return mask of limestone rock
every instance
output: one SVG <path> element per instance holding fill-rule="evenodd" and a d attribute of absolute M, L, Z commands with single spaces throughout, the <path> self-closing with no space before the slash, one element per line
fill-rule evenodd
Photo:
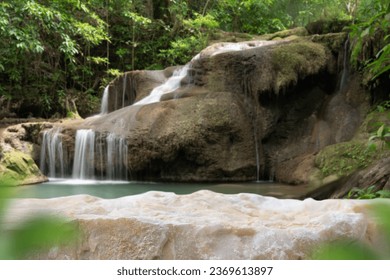
<path fill-rule="evenodd" d="M 27 124 L 20 124 L 9 127 L 3 131 L 0 140 L 0 182 L 4 180 L 10 180 L 16 183 L 23 184 L 30 184 L 43 182 L 47 181 L 47 177 L 42 174 L 35 162 L 33 158 L 37 158 L 37 146 L 33 143 L 39 138 L 38 135 L 43 125 L 42 123 L 31 123 Z"/>
<path fill-rule="evenodd" d="M 327 146 L 351 140 L 360 126 L 369 107 L 368 93 L 361 87 L 359 77 L 350 73 L 345 58 L 344 42 L 346 38 L 346 33 L 307 36 L 305 28 L 293 31 L 305 37 L 292 38 L 283 32 L 284 39 L 273 41 L 246 41 L 235 44 L 219 42 L 206 48 L 189 63 L 187 75 L 180 80 L 180 87 L 162 95 L 159 103 L 136 105 L 155 88 L 170 79 L 177 68 L 172 67 L 159 71 L 136 71 L 128 72 L 109 83 L 108 114 L 101 114 L 82 121 L 61 124 L 64 144 L 68 153 L 69 166 L 73 159 L 75 131 L 79 129 L 93 129 L 96 133 L 96 138 L 103 147 L 109 134 L 116 134 L 128 143 L 125 164 L 130 179 L 139 180 L 182 181 L 249 181 L 259 179 L 268 179 L 291 184 L 308 184 L 316 171 L 315 156 Z M 97 151 L 94 166 L 95 174 L 104 174 L 107 163 Z"/>
<path fill-rule="evenodd" d="M 312 79 L 330 71 L 334 58 L 326 46 L 303 39 L 286 39 L 275 41 L 248 41 L 237 44 L 227 43 L 219 43 L 208 47 L 192 60 L 190 64 L 189 75 L 181 81 L 181 87 L 162 96 L 160 102 L 145 105 L 126 106 L 141 99 L 153 88 L 167 80 L 172 74 L 173 67 L 162 71 L 136 71 L 127 73 L 110 84 L 110 94 L 109 111 L 116 109 L 114 112 L 85 121 L 79 128 L 91 128 L 101 134 L 114 133 L 125 138 L 129 144 L 128 167 L 133 179 L 144 180 L 197 181 L 241 181 L 256 180 L 261 172 L 266 179 L 272 169 L 283 168 L 278 162 L 287 162 L 284 156 L 276 159 L 273 154 L 275 149 L 290 157 L 310 157 L 313 150 L 307 151 L 307 144 L 312 146 L 315 141 L 309 138 L 315 128 L 315 122 L 310 118 L 325 105 L 327 92 L 321 89 L 313 89 L 313 84 L 309 82 L 308 89 L 290 93 L 285 91 L 307 79 Z M 274 179 L 286 182 L 305 183 L 308 179 L 298 172 L 296 177 L 290 179 L 288 174 L 280 177 L 281 172 L 275 172 L 278 176 Z M 294 141 L 279 143 L 279 130 L 288 136 L 294 137 Z M 268 150 L 263 147 L 268 141 L 273 142 Z M 282 111 L 287 109 L 294 110 L 293 114 Z M 293 118 L 283 123 L 284 116 Z M 310 122 L 310 130 L 306 131 L 305 125 Z M 303 135 L 293 135 L 298 131 L 304 131 Z M 303 142 L 297 141 L 298 137 L 306 138 Z M 295 100 L 296 106 L 291 106 L 291 100 Z M 97 172 L 101 172 L 101 166 L 96 166 Z M 302 170 L 310 169 L 306 163 Z M 126 107 L 118 109 L 118 104 Z"/>
<path fill-rule="evenodd" d="M 47 181 L 47 177 L 42 174 L 30 155 L 16 150 L 9 150 L 0 154 L 0 182 L 11 180 L 13 182 L 21 184 L 30 184 L 39 183 Z"/>
<path fill-rule="evenodd" d="M 54 248 L 49 252 L 36 255 L 35 258 L 48 259 L 308 259 L 310 255 L 321 243 L 344 239 L 358 240 L 379 248 L 379 232 L 372 219 L 367 216 L 367 212 L 372 202 L 348 200 L 336 200 L 316 201 L 312 199 L 301 200 L 285 200 L 251 194 L 224 195 L 207 191 L 199 191 L 189 195 L 176 195 L 172 193 L 155 192 L 109 200 L 83 195 L 49 199 L 26 199 L 14 200 L 8 213 L 6 223 L 8 228 L 16 226 L 17 222 L 37 213 L 47 212 L 51 214 L 64 216 L 77 223 L 82 231 L 79 242 L 72 247 L 62 248 Z"/>
<path fill-rule="evenodd" d="M 256 167 L 255 156 L 255 148 L 251 124 L 246 121 L 246 115 L 241 103 L 235 96 L 228 92 L 201 92 L 187 98 L 173 99 L 141 107 L 137 106 L 129 107 L 118 110 L 102 118 L 89 121 L 88 126 L 99 132 L 111 131 L 127 139 L 129 152 L 128 165 L 133 179 L 144 180 L 189 181 L 219 181 L 223 180 L 238 181 L 248 180 L 248 178 L 255 178 Z"/>

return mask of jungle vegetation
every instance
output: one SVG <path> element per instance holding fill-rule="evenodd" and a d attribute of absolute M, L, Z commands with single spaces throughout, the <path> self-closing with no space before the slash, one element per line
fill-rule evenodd
<path fill-rule="evenodd" d="M 0 118 L 7 116 L 28 117 L 62 117 L 77 110 L 83 117 L 95 111 L 98 107 L 104 86 L 111 80 L 125 71 L 140 69 L 161 69 L 171 65 L 184 64 L 219 34 L 245 34 L 259 35 L 306 25 L 315 21 L 343 21 L 351 40 L 351 64 L 365 75 L 364 83 L 369 87 L 375 87 L 384 79 L 389 80 L 390 66 L 390 5 L 388 0 L 202 0 L 17 0 L 2 0 L 0 6 Z"/>

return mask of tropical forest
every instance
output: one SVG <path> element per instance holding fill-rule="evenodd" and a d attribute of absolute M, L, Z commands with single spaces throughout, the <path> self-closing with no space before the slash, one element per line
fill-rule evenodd
<path fill-rule="evenodd" d="M 50 0 L 1 0 L 0 5 L 0 259 L 244 259 L 390 259 L 390 0 Z M 33 222 L 20 225 L 16 223 L 32 217 Z"/>

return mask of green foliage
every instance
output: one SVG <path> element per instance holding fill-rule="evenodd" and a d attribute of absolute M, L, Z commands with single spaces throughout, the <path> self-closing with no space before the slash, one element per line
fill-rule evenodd
<path fill-rule="evenodd" d="M 367 144 L 364 142 L 352 141 L 350 142 L 345 142 L 325 147 L 316 157 L 316 165 L 321 171 L 324 177 L 334 174 L 341 176 L 349 175 L 355 171 L 361 169 L 368 167 L 373 161 L 382 155 L 375 150 L 367 149 Z"/>
<path fill-rule="evenodd" d="M 180 23 L 181 29 L 170 44 L 168 49 L 161 50 L 159 56 L 163 61 L 169 65 L 186 64 L 194 56 L 204 48 L 206 47 L 210 36 L 212 35 L 219 26 L 219 24 L 212 15 L 208 15 L 204 16 L 195 12 L 192 18 L 185 19 Z"/>
<path fill-rule="evenodd" d="M 6 212 L 8 200 L 14 196 L 16 181 L 2 181 L 0 185 L 0 259 L 24 259 L 42 250 L 47 250 L 54 246 L 67 245 L 76 240 L 78 233 L 74 226 L 68 221 L 48 215 L 39 215 L 31 217 L 25 221 L 12 228 L 5 228 L 4 217 Z"/>
<path fill-rule="evenodd" d="M 275 32 L 286 28 L 286 13 L 281 13 L 278 10 L 280 3 L 286 1 L 280 1 L 268 0 L 264 1 L 248 0 L 243 1 L 233 0 L 224 0 L 219 2 L 216 8 L 211 13 L 221 24 L 222 28 L 228 31 L 239 32 L 244 32 L 256 34 L 261 34 Z"/>
<path fill-rule="evenodd" d="M 102 80 L 102 85 L 106 85 L 108 84 L 114 79 L 118 77 L 123 74 L 119 69 L 115 69 L 111 68 L 106 70 L 106 75 Z M 102 90 L 105 88 L 103 87 L 101 90 Z"/>
<path fill-rule="evenodd" d="M 350 34 L 352 42 L 351 62 L 356 68 L 362 70 L 365 75 L 365 84 L 375 84 L 375 81 L 383 75 L 387 74 L 388 78 L 390 71 L 390 35 L 388 35 L 390 28 L 390 3 L 386 0 L 364 0 L 359 7 L 358 16 L 358 22 L 350 27 Z"/>
<path fill-rule="evenodd" d="M 354 188 L 353 188 L 348 192 L 347 197 L 347 198 L 354 199 L 365 199 L 384 198 L 390 198 L 390 190 L 375 190 L 376 186 L 374 185 L 364 189 Z"/>
<path fill-rule="evenodd" d="M 362 242 L 355 240 L 340 240 L 327 244 L 325 244 L 316 250 L 313 255 L 313 259 L 322 260 L 375 260 L 382 259 L 386 260 L 390 259 L 390 221 L 388 217 L 390 217 L 390 204 L 381 202 L 373 204 L 370 213 L 372 217 L 379 225 L 382 230 L 383 237 L 382 243 L 380 248 L 375 250 Z"/>
<path fill-rule="evenodd" d="M 370 248 L 357 241 L 345 241 L 339 240 L 341 241 L 336 241 L 329 244 L 321 245 L 313 255 L 312 258 L 316 260 L 374 260 L 378 259 L 377 254 Z"/>
<path fill-rule="evenodd" d="M 49 117 L 56 113 L 65 116 L 67 112 L 66 100 L 72 99 L 77 100 L 79 106 L 83 106 L 81 101 L 99 96 L 100 92 L 112 76 L 108 70 L 117 69 L 121 72 L 138 69 L 161 69 L 171 65 L 184 64 L 209 43 L 218 29 L 228 32 L 242 32 L 261 34 L 284 30 L 291 27 L 304 26 L 311 21 L 355 18 L 357 23 L 351 27 L 354 63 L 359 68 L 367 72 L 367 81 L 374 81 L 386 75 L 389 71 L 389 47 L 388 24 L 389 20 L 388 0 L 332 0 L 328 1 L 318 0 L 309 1 L 291 0 L 215 0 L 185 1 L 179 0 L 161 1 L 121 0 L 90 0 L 86 1 L 72 0 L 5 0 L 0 2 L 0 95 L 12 99 L 15 104 L 21 104 L 18 110 L 22 114 Z M 59 101 L 56 95 L 59 90 L 67 95 Z M 367 48 L 367 42 L 377 42 L 373 48 Z"/>
<path fill-rule="evenodd" d="M 372 149 L 376 149 L 376 144 L 373 142 L 376 140 L 380 142 L 380 146 L 382 150 L 386 145 L 389 150 L 390 148 L 390 127 L 389 127 L 384 124 L 382 124 L 375 133 L 373 133 L 369 139 L 369 148 Z"/>
<path fill-rule="evenodd" d="M 382 113 L 388 110 L 390 110 L 390 100 L 387 100 L 382 102 L 378 105 L 377 106 L 376 110 L 380 113 Z"/>
<path fill-rule="evenodd" d="M 59 104 L 53 94 L 59 90 L 65 91 L 69 88 L 74 88 L 83 92 L 93 77 L 92 64 L 83 58 L 88 56 L 91 46 L 97 46 L 104 40 L 108 39 L 105 29 L 105 22 L 96 15 L 87 5 L 80 2 L 68 0 L 64 1 L 56 0 L 52 1 L 44 0 L 40 1 L 6 0 L 0 3 L 0 54 L 0 81 L 4 86 L 4 91 L 10 93 L 15 100 L 29 100 L 24 103 L 31 107 L 36 106 L 42 108 L 41 112 L 34 112 L 49 116 L 58 110 Z"/>
<path fill-rule="evenodd" d="M 170 48 L 165 50 L 161 50 L 160 57 L 170 65 L 178 65 L 176 64 L 182 65 L 186 64 L 195 54 L 205 47 L 206 43 L 204 38 L 200 38 L 193 36 L 189 36 L 191 37 L 179 38 L 171 43 Z"/>

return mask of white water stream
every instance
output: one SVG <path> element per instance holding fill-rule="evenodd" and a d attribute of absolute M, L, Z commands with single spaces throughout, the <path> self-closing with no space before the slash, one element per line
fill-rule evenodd
<path fill-rule="evenodd" d="M 55 128 L 44 131 L 42 141 L 42 145 L 40 157 L 40 168 L 43 174 L 45 174 L 50 177 L 57 177 L 64 178 L 65 174 L 64 152 L 60 128 Z"/>
<path fill-rule="evenodd" d="M 95 165 L 94 167 L 95 147 L 95 132 L 91 129 L 85 130 L 87 129 L 81 129 L 77 130 L 75 142 L 75 150 L 72 177 L 76 179 L 94 179 L 94 173 Z"/>
<path fill-rule="evenodd" d="M 101 110 L 100 115 L 103 115 L 108 113 L 108 107 L 109 91 L 109 86 L 106 86 L 103 93 L 102 101 L 101 106 Z"/>
<path fill-rule="evenodd" d="M 176 70 L 175 70 L 170 78 L 166 80 L 163 84 L 153 89 L 149 95 L 137 102 L 132 105 L 144 105 L 159 102 L 162 96 L 167 93 L 171 92 L 179 88 L 181 84 L 182 79 L 186 77 L 188 73 L 189 68 L 189 64 L 186 65 Z"/>

